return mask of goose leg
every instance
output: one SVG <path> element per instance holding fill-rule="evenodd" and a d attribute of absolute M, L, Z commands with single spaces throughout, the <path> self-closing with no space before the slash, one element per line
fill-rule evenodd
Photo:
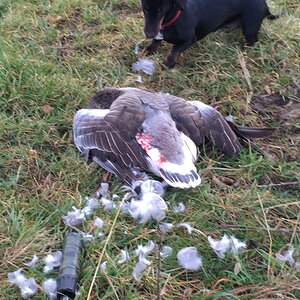
<path fill-rule="evenodd" d="M 106 182 L 110 181 L 112 177 L 112 173 L 111 173 L 107 171 L 101 176 L 101 182 Z"/>
<path fill-rule="evenodd" d="M 110 181 L 113 174 L 107 171 L 101 176 L 101 178 L 100 182 L 97 186 L 92 193 L 92 197 L 99 198 L 103 197 L 101 192 L 103 188 L 102 185 L 104 183 L 108 183 L 108 181 Z"/>

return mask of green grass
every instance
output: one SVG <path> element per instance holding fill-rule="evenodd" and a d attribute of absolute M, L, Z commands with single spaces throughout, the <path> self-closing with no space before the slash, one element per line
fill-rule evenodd
<path fill-rule="evenodd" d="M 136 75 L 130 70 L 137 57 L 133 52 L 135 44 L 144 38 L 142 13 L 138 1 L 70 0 L 43 1 L 5 0 L 0 3 L 0 163 L 0 299 L 16 299 L 20 298 L 18 288 L 7 283 L 7 273 L 18 268 L 35 253 L 42 257 L 49 251 L 61 249 L 64 235 L 68 231 L 61 218 L 73 205 L 81 206 L 99 182 L 101 172 L 94 164 L 88 165 L 81 160 L 72 140 L 72 121 L 75 111 L 84 106 L 97 89 L 114 86 L 133 86 L 172 93 L 190 99 L 199 99 L 218 108 L 224 114 L 231 113 L 239 124 L 255 126 L 275 126 L 282 129 L 273 138 L 256 143 L 274 159 L 263 157 L 253 149 L 246 147 L 238 157 L 231 159 L 220 156 L 208 149 L 201 152 L 198 165 L 204 183 L 196 189 L 185 191 L 173 189 L 165 196 L 171 206 L 183 199 L 187 209 L 183 216 L 168 211 L 167 222 L 190 222 L 197 230 L 190 235 L 180 227 L 164 234 L 164 244 L 174 247 L 174 254 L 161 263 L 160 284 L 162 299 L 300 299 L 299 272 L 275 261 L 275 253 L 291 244 L 300 249 L 299 188 L 295 185 L 271 185 L 280 183 L 299 182 L 300 167 L 299 158 L 299 95 L 300 11 L 296 0 L 279 0 L 269 1 L 273 13 L 286 8 L 286 14 L 276 21 L 265 20 L 260 32 L 260 42 L 251 48 L 243 47 L 243 37 L 240 31 L 231 32 L 221 31 L 211 34 L 185 52 L 174 69 L 167 71 L 161 63 L 171 46 L 165 43 L 153 57 L 158 67 L 153 77 L 143 76 L 143 84 L 136 83 Z M 153 263 L 144 274 L 140 283 L 135 283 L 131 275 L 135 260 L 120 266 L 116 263 L 120 249 L 133 250 L 138 244 L 153 240 L 158 242 L 160 238 L 156 224 L 151 222 L 142 226 L 127 216 L 119 215 L 116 226 L 111 228 L 116 212 L 107 213 L 100 209 L 95 213 L 105 219 L 106 238 L 112 229 L 112 235 L 104 254 L 104 259 L 109 261 L 106 275 L 98 272 L 91 299 L 155 299 L 157 295 L 157 261 L 152 253 Z M 239 257 L 242 268 L 238 275 L 234 274 L 235 258 L 229 257 L 220 261 L 210 249 L 205 236 L 220 237 L 224 233 L 233 234 L 250 245 Z M 81 274 L 79 299 L 86 299 L 105 239 L 86 245 Z M 176 259 L 177 250 L 186 246 L 196 246 L 204 261 L 203 270 L 193 273 L 186 272 L 179 268 Z M 244 57 L 254 91 L 252 101 L 247 103 L 248 88 L 238 56 Z M 44 278 L 41 261 L 36 269 L 24 268 L 26 275 L 33 276 L 40 285 Z M 282 95 L 288 104 L 283 106 L 271 100 L 275 94 Z M 111 183 L 111 189 L 119 194 L 120 182 L 114 178 Z M 222 184 L 222 176 L 231 178 L 236 185 L 230 186 Z M 253 104 L 260 105 L 260 101 L 270 101 L 267 108 L 257 109 Z M 89 220 L 82 229 L 91 230 L 93 220 Z M 34 299 L 47 299 L 40 290 Z M 58 276 L 56 271 L 48 276 Z M 267 96 L 256 100 L 257 96 Z"/>

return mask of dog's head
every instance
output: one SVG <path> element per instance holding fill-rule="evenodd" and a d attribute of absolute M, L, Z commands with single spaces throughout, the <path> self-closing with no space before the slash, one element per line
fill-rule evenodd
<path fill-rule="evenodd" d="M 144 14 L 145 25 L 144 26 L 144 32 L 147 38 L 151 38 L 155 37 L 158 33 L 161 27 L 163 21 L 167 13 L 175 6 L 180 10 L 184 10 L 187 0 L 141 0 L 142 7 Z"/>

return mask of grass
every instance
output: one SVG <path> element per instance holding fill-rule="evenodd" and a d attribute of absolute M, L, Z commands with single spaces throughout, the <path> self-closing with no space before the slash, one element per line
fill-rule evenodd
<path fill-rule="evenodd" d="M 16 299 L 20 298 L 18 288 L 7 283 L 7 273 L 18 268 L 35 253 L 42 257 L 49 251 L 61 249 L 64 236 L 68 230 L 60 218 L 74 205 L 80 206 L 99 182 L 101 170 L 92 164 L 88 165 L 81 160 L 72 140 L 72 120 L 75 111 L 84 106 L 97 89 L 113 86 L 135 86 L 157 91 L 161 90 L 190 99 L 199 99 L 216 107 L 224 114 L 232 114 L 240 125 L 275 126 L 280 128 L 279 133 L 271 139 L 256 143 L 273 158 L 264 157 L 248 146 L 234 160 L 223 157 L 208 149 L 201 151 L 198 165 L 204 183 L 196 189 L 184 191 L 174 189 L 166 195 L 170 207 L 182 200 L 188 208 L 182 216 L 168 211 L 167 222 L 189 221 L 196 230 L 191 236 L 181 227 L 163 235 L 163 243 L 174 248 L 174 254 L 162 262 L 160 270 L 160 288 L 163 299 L 300 299 L 299 271 L 275 261 L 275 253 L 293 244 L 299 252 L 300 237 L 299 202 L 299 176 L 300 172 L 299 153 L 299 53 L 300 11 L 295 0 L 279 0 L 269 1 L 272 11 L 277 12 L 286 8 L 286 14 L 276 21 L 265 20 L 260 32 L 260 42 L 252 48 L 243 48 L 243 37 L 239 31 L 232 32 L 220 31 L 195 44 L 182 55 L 177 66 L 171 70 L 166 70 L 161 63 L 170 48 L 166 43 L 153 58 L 158 66 L 153 77 L 143 76 L 143 84 L 136 83 L 136 75 L 130 70 L 137 57 L 133 52 L 134 45 L 144 38 L 142 13 L 138 1 L 70 0 L 43 1 L 3 0 L 0 5 L 0 190 L 1 194 L 0 215 L 0 299 Z M 138 244 L 153 240 L 158 242 L 160 238 L 155 222 L 142 226 L 130 218 L 120 214 L 115 227 L 111 228 L 116 212 L 107 213 L 100 209 L 95 213 L 105 219 L 106 238 L 111 230 L 111 238 L 104 253 L 104 260 L 109 260 L 106 274 L 98 272 L 90 299 L 155 299 L 157 295 L 157 261 L 152 253 L 153 262 L 138 284 L 131 276 L 134 261 L 120 266 L 116 263 L 120 249 L 133 250 Z M 238 257 L 242 270 L 236 275 L 234 271 L 236 260 L 232 256 L 220 261 L 210 249 L 205 236 L 220 237 L 223 233 L 233 234 L 247 242 L 248 248 Z M 86 299 L 105 239 L 86 245 L 81 274 L 79 299 Z M 204 261 L 203 270 L 193 273 L 186 272 L 178 267 L 175 253 L 184 246 L 196 246 Z M 36 269 L 24 268 L 26 275 L 34 277 L 40 285 L 45 277 L 40 263 Z M 247 85 L 241 64 L 241 57 L 245 60 L 253 90 Z M 115 177 L 111 183 L 111 191 L 119 193 L 120 183 Z M 84 225 L 83 230 L 92 230 L 91 220 Z M 40 290 L 34 299 L 47 299 Z M 231 187 L 222 182 L 228 178 L 234 183 Z M 49 276 L 58 276 L 56 271 Z"/>

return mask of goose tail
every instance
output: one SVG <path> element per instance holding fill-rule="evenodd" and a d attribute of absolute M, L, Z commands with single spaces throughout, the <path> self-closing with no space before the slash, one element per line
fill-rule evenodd
<path fill-rule="evenodd" d="M 244 140 L 253 139 L 258 139 L 268 137 L 272 135 L 273 135 L 276 130 L 276 128 L 260 128 L 254 127 L 240 126 L 235 124 L 230 121 L 227 120 L 228 125 L 229 125 L 235 134 L 239 137 Z"/>

